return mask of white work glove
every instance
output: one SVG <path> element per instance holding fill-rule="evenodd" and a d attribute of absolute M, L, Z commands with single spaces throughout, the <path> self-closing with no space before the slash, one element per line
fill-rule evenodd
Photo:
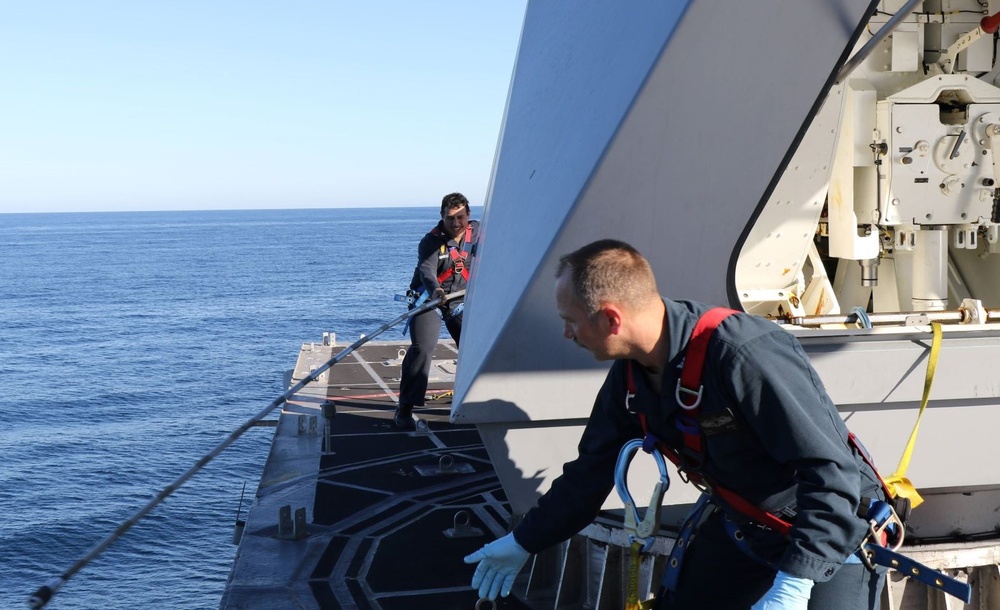
<path fill-rule="evenodd" d="M 757 603 L 752 606 L 750 610 L 807 610 L 812 588 L 815 582 L 811 580 L 792 576 L 784 572 L 778 571 L 771 588 Z"/>
<path fill-rule="evenodd" d="M 528 559 L 530 555 L 514 538 L 514 534 L 510 533 L 505 536 L 490 543 L 464 558 L 465 564 L 479 563 L 472 579 L 472 588 L 477 589 L 481 599 L 495 600 L 498 594 L 505 597 L 509 594 L 513 585 L 515 578 Z"/>

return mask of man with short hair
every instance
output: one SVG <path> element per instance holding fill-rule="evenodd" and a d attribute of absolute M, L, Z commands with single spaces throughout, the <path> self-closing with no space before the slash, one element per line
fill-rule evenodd
<path fill-rule="evenodd" d="M 414 298 L 411 308 L 417 305 L 417 300 L 441 298 L 467 288 L 475 243 L 478 238 L 479 222 L 470 219 L 471 214 L 468 199 L 456 191 L 443 197 L 440 209 L 441 221 L 422 238 L 418 246 L 418 262 L 411 281 L 409 294 Z M 415 316 L 409 322 L 408 328 L 411 339 L 411 346 L 403 359 L 398 404 L 394 416 L 394 425 L 401 429 L 415 429 L 415 423 L 412 413 L 413 408 L 424 406 L 433 352 L 440 334 L 442 317 L 449 333 L 458 345 L 460 338 L 464 297 L 455 297 L 440 308 L 440 312 L 430 311 Z"/>
<path fill-rule="evenodd" d="M 472 581 L 482 597 L 506 595 L 529 555 L 567 539 L 592 522 L 613 486 L 618 453 L 626 442 L 652 433 L 689 475 L 712 486 L 690 522 L 697 534 L 675 547 L 676 568 L 668 564 L 656 607 L 660 610 L 696 609 L 783 610 L 848 610 L 878 608 L 885 571 L 870 571 L 856 555 L 867 531 L 867 521 L 858 514 L 863 501 L 886 498 L 877 474 L 850 439 L 843 421 L 797 340 L 771 321 L 744 313 L 725 314 L 710 333 L 705 352 L 698 412 L 675 395 L 687 356 L 693 330 L 710 306 L 660 297 L 650 264 L 638 251 L 623 242 L 601 239 L 561 258 L 556 275 L 556 305 L 564 324 L 564 336 L 593 353 L 598 360 L 614 360 L 580 441 L 578 456 L 510 533 L 465 558 L 467 563 L 480 562 Z M 780 532 L 769 517 L 779 517 L 786 527 Z"/>

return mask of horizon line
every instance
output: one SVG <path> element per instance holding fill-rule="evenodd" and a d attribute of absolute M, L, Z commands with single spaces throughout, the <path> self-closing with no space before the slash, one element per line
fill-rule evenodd
<path fill-rule="evenodd" d="M 159 213 L 182 212 L 224 212 L 247 211 L 293 211 L 316 210 L 351 209 L 418 209 L 422 208 L 437 209 L 439 205 L 410 204 L 412 205 L 378 205 L 283 207 L 213 208 L 209 209 L 191 208 L 143 209 L 73 210 L 12 211 L 0 210 L 0 215 L 12 215 L 65 214 L 103 214 L 126 213 Z M 470 204 L 470 208 L 483 208 L 483 204 L 476 205 Z"/>

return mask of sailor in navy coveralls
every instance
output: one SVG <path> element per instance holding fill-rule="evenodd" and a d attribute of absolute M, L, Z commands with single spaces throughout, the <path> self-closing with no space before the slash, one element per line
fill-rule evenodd
<path fill-rule="evenodd" d="M 470 207 L 467 197 L 457 192 L 443 196 L 440 211 L 442 220 L 422 238 L 418 246 L 418 261 L 411 281 L 409 294 L 431 299 L 441 298 L 467 288 L 471 270 L 472 250 L 479 235 L 479 222 L 470 219 Z M 464 297 L 451 298 L 441 309 L 441 315 L 432 310 L 413 317 L 408 325 L 412 344 L 403 358 L 398 406 L 394 415 L 394 426 L 404 429 L 413 429 L 415 425 L 411 409 L 424 406 L 433 353 L 441 331 L 442 320 L 457 346 L 460 340 Z"/>
<path fill-rule="evenodd" d="M 885 498 L 877 475 L 848 440 L 848 431 L 797 340 L 772 322 L 744 313 L 724 318 L 710 339 L 704 365 L 701 417 L 704 446 L 703 474 L 712 482 L 725 487 L 767 512 L 780 515 L 793 523 L 787 537 L 760 525 L 718 499 L 710 503 L 682 561 L 673 589 L 660 591 L 658 609 L 850 610 L 878 608 L 885 571 L 871 572 L 855 555 L 868 529 L 859 513 L 861 498 Z M 631 245 L 602 239 L 561 258 L 557 274 L 556 300 L 566 336 L 602 360 L 614 360 L 579 444 L 579 454 L 511 533 L 466 558 L 467 563 L 479 562 L 473 584 L 484 598 L 506 595 L 528 556 L 569 538 L 593 521 L 614 485 L 614 471 L 619 451 L 627 441 L 645 436 L 637 415 L 644 414 L 648 431 L 675 449 L 683 443 L 674 418 L 680 409 L 673 395 L 694 325 L 709 305 L 660 298 L 649 264 Z M 630 370 L 635 395 L 626 407 Z"/>

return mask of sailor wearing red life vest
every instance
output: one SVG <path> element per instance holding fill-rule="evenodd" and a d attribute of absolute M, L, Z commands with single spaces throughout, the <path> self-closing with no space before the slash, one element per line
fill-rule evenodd
<path fill-rule="evenodd" d="M 658 609 L 850 610 L 877 608 L 885 572 L 870 570 L 856 558 L 868 527 L 858 508 L 869 499 L 886 499 L 878 476 L 849 439 L 848 431 L 797 340 L 772 322 L 742 312 L 723 315 L 705 343 L 703 389 L 694 435 L 675 394 L 696 323 L 712 308 L 704 304 L 661 298 L 649 263 L 631 245 L 602 239 L 561 258 L 557 273 L 556 301 L 565 336 L 603 360 L 614 360 L 579 444 L 579 457 L 564 466 L 563 473 L 511 533 L 465 558 L 468 563 L 480 562 L 472 582 L 483 598 L 509 594 L 513 580 L 530 555 L 573 536 L 593 520 L 613 486 L 618 452 L 627 441 L 650 434 L 678 456 L 691 478 L 728 491 L 735 500 L 792 524 L 782 532 L 762 524 L 715 493 L 703 506 L 700 523 L 676 570 L 668 569 L 656 605 Z"/>
<path fill-rule="evenodd" d="M 410 294 L 417 298 L 439 298 L 467 288 L 479 226 L 478 222 L 470 219 L 470 207 L 466 197 L 458 192 L 446 195 L 442 200 L 440 211 L 441 221 L 422 238 L 418 246 L 418 260 L 410 286 Z M 408 329 L 411 337 L 411 346 L 403 359 L 398 406 L 394 416 L 395 427 L 403 429 L 413 429 L 415 424 L 412 414 L 413 407 L 424 405 L 432 356 L 440 334 L 442 317 L 451 336 L 458 343 L 461 335 L 463 297 L 455 297 L 442 308 L 441 317 L 434 310 L 416 316 L 409 321 Z"/>

